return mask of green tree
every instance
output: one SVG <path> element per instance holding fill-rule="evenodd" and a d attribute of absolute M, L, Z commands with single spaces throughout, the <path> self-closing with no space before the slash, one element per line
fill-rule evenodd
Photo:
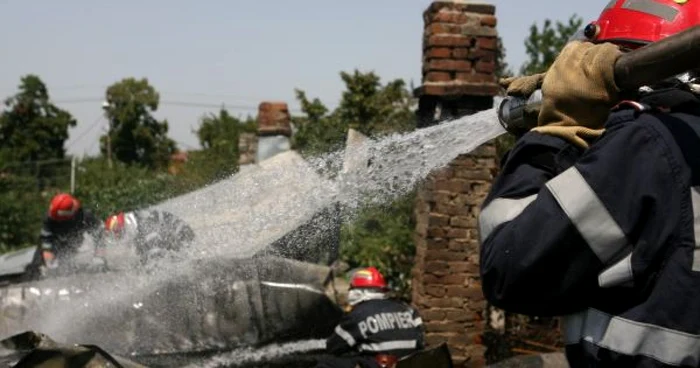
<path fill-rule="evenodd" d="M 349 126 L 369 136 L 374 136 L 388 133 L 413 130 L 416 123 L 414 114 L 411 109 L 415 102 L 404 81 L 400 79 L 394 80 L 382 86 L 379 77 L 372 72 L 364 73 L 355 70 L 353 74 L 341 72 L 341 77 L 347 89 L 342 95 L 340 104 L 336 111 L 338 118 Z"/>
<path fill-rule="evenodd" d="M 36 178 L 29 176 L 16 176 L 3 173 L 0 177 L 0 217 L 4 220 L 0 221 L 0 253 L 38 244 L 38 236 L 41 225 L 42 216 L 45 212 L 48 199 L 41 195 Z"/>
<path fill-rule="evenodd" d="M 208 182 L 228 176 L 236 172 L 238 168 L 239 152 L 239 138 L 243 132 L 255 132 L 257 128 L 256 120 L 249 116 L 245 121 L 237 117 L 232 116 L 227 110 L 222 108 L 218 114 L 207 114 L 201 118 L 199 127 L 194 132 L 198 137 L 203 150 L 192 156 L 192 164 L 187 166 L 186 171 L 191 174 L 194 169 L 199 180 Z"/>
<path fill-rule="evenodd" d="M 74 127 L 77 123 L 70 113 L 57 107 L 51 103 L 47 87 L 37 75 L 28 75 L 21 78 L 19 92 L 5 101 L 5 109 L 0 116 L 0 157 L 3 161 L 22 162 L 65 158 L 64 144 L 68 136 L 69 127 Z"/>
<path fill-rule="evenodd" d="M 351 268 L 369 266 L 374 266 L 381 270 L 388 278 L 393 289 L 404 299 L 410 299 L 411 272 L 415 251 L 415 245 L 413 241 L 413 234 L 415 227 L 413 211 L 415 192 L 411 192 L 397 199 L 391 203 L 377 206 L 369 206 L 363 209 L 354 221 L 344 224 L 341 230 L 341 257 Z"/>
<path fill-rule="evenodd" d="M 151 115 L 158 109 L 159 101 L 159 94 L 148 82 L 145 78 L 139 80 L 132 78 L 125 78 L 107 88 L 105 101 L 109 104 L 105 107 L 106 114 L 110 122 L 109 136 L 111 140 L 111 146 L 113 157 L 122 162 L 129 164 L 140 164 L 152 168 L 162 167 L 166 165 L 171 154 L 177 150 L 175 142 L 167 136 L 168 130 L 168 121 L 159 121 Z M 107 135 L 101 137 L 101 149 L 103 154 L 107 154 Z"/>
<path fill-rule="evenodd" d="M 21 78 L 18 92 L 5 101 L 5 108 L 0 115 L 0 217 L 4 219 L 0 225 L 0 251 L 8 251 L 37 243 L 41 220 L 44 213 L 47 199 L 42 191 L 46 187 L 59 185 L 57 180 L 61 174 L 68 174 L 68 171 L 60 172 L 70 163 L 66 158 L 64 144 L 68 137 L 68 130 L 77 124 L 71 114 L 51 103 L 48 89 L 37 75 L 27 75 Z M 64 175 L 67 183 L 68 176 Z"/>
<path fill-rule="evenodd" d="M 583 19 L 575 14 L 570 17 L 566 23 L 557 20 L 554 24 L 549 18 L 545 20 L 541 29 L 534 22 L 530 28 L 530 33 L 525 42 L 526 53 L 529 59 L 525 62 L 520 71 L 524 75 L 529 75 L 543 72 L 547 70 L 561 50 L 572 36 L 578 31 L 583 23 Z"/>
<path fill-rule="evenodd" d="M 99 216 L 103 218 L 115 212 L 132 210 L 146 207 L 167 199 L 177 194 L 174 185 L 176 178 L 167 174 L 136 165 L 128 165 L 117 160 L 109 170 L 105 158 L 85 158 L 78 163 L 79 168 L 75 195 L 86 206 L 90 208 Z"/>
<path fill-rule="evenodd" d="M 500 36 L 497 39 L 497 46 L 495 54 L 496 69 L 495 73 L 497 77 L 501 77 L 512 76 L 513 73 L 508 64 L 505 60 L 506 56 L 506 50 L 502 40 Z"/>
<path fill-rule="evenodd" d="M 307 97 L 305 92 L 297 89 L 295 91 L 297 99 L 300 103 L 304 116 L 296 116 L 292 117 L 292 121 L 295 125 L 297 130 L 293 137 L 293 147 L 304 154 L 311 155 L 321 154 L 342 148 L 347 130 L 347 126 L 337 119 L 335 115 L 328 113 L 328 109 L 317 97 L 310 101 Z"/>
<path fill-rule="evenodd" d="M 307 154 L 319 154 L 342 148 L 345 140 L 348 128 L 353 128 L 369 136 L 375 136 L 394 132 L 407 131 L 415 128 L 415 116 L 412 110 L 415 103 L 403 80 L 397 79 L 382 85 L 380 78 L 373 72 L 361 72 L 356 70 L 352 73 L 341 72 L 340 76 L 346 86 L 339 105 L 332 113 L 317 97 L 310 101 L 303 90 L 296 90 L 297 99 L 300 103 L 303 116 L 292 118 L 298 130 L 294 137 L 293 147 Z"/>

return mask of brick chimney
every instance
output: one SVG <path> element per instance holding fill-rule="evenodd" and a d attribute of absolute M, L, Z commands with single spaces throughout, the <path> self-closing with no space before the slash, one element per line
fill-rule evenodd
<path fill-rule="evenodd" d="M 447 342 L 456 367 L 485 367 L 485 303 L 481 288 L 479 269 L 479 239 L 477 223 L 480 205 L 488 192 L 497 169 L 496 153 L 493 143 L 488 143 L 467 154 L 461 155 L 445 167 L 432 173 L 420 188 L 415 207 L 416 225 L 414 236 L 416 247 L 415 265 L 413 271 L 413 303 L 421 312 L 426 330 L 426 341 L 429 347 Z M 443 119 L 456 118 L 492 108 L 499 89 L 495 75 L 496 28 L 495 7 L 487 4 L 461 1 L 433 1 L 424 12 L 423 61 L 423 84 L 413 92 L 419 99 L 419 128 L 437 124 Z"/>
<path fill-rule="evenodd" d="M 414 91 L 414 95 L 419 98 L 419 126 L 423 127 L 435 124 L 440 120 L 470 114 L 491 108 L 493 103 L 493 96 L 498 95 L 499 87 L 494 73 L 497 39 L 495 7 L 487 4 L 461 1 L 441 1 L 434 1 L 423 13 L 424 26 L 423 43 L 422 85 Z"/>
<path fill-rule="evenodd" d="M 287 103 L 283 102 L 263 102 L 259 104 L 257 121 L 258 123 L 258 136 L 256 156 L 256 162 L 260 162 L 277 154 L 291 149 L 291 143 L 290 139 L 292 134 L 290 116 Z"/>

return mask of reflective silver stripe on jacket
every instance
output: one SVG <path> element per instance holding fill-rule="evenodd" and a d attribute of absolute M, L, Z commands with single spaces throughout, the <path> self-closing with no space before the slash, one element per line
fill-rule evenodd
<path fill-rule="evenodd" d="M 629 287 L 634 285 L 633 280 L 633 274 L 631 261 L 632 253 L 629 253 L 626 257 L 621 260 L 599 274 L 598 281 L 600 287 L 607 288 L 617 286 L 624 286 Z"/>
<path fill-rule="evenodd" d="M 673 21 L 679 12 L 676 8 L 653 0 L 627 0 L 623 3 L 622 8 L 641 12 L 659 17 L 664 19 L 667 21 Z"/>
<path fill-rule="evenodd" d="M 344 340 L 351 347 L 355 346 L 356 342 L 353 336 L 339 325 L 335 328 L 335 333 Z"/>
<path fill-rule="evenodd" d="M 482 242 L 487 238 L 494 229 L 502 224 L 512 220 L 523 212 L 526 207 L 536 199 L 537 195 L 535 194 L 520 199 L 502 198 L 496 198 L 480 212 L 479 219 L 480 238 Z"/>
<path fill-rule="evenodd" d="M 417 349 L 417 340 L 398 340 L 396 341 L 392 341 L 379 343 L 361 344 L 360 349 L 361 351 L 378 352 L 394 350 L 407 349 Z"/>
<path fill-rule="evenodd" d="M 585 341 L 614 352 L 631 356 L 640 355 L 646 356 L 670 365 L 700 366 L 700 336 L 645 323 L 637 322 L 622 318 L 612 316 L 594 309 L 589 310 L 564 318 L 564 336 L 567 346 Z"/>
<path fill-rule="evenodd" d="M 693 255 L 693 259 L 692 268 L 693 271 L 700 271 L 700 187 L 692 187 L 691 190 L 691 199 L 693 211 L 694 221 L 694 237 L 695 247 Z"/>
<path fill-rule="evenodd" d="M 547 187 L 592 250 L 605 265 L 614 259 L 617 255 L 631 252 L 631 247 L 629 247 L 625 236 L 622 230 L 607 210 L 604 205 L 583 177 L 576 167 L 571 167 L 546 183 Z"/>

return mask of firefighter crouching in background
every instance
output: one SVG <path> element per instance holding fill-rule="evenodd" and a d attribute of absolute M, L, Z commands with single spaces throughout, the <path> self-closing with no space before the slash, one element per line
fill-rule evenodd
<path fill-rule="evenodd" d="M 383 276 L 374 266 L 356 271 L 351 278 L 348 302 L 352 308 L 342 319 L 332 335 L 327 339 L 326 348 L 328 353 L 335 356 L 319 362 L 316 368 L 345 367 L 378 368 L 393 367 L 398 360 L 424 348 L 424 334 L 422 321 L 416 310 L 404 303 L 388 298 L 389 289 Z"/>
<path fill-rule="evenodd" d="M 105 228 L 109 240 L 133 247 L 144 265 L 150 260 L 161 258 L 165 252 L 178 252 L 192 243 L 196 237 L 192 228 L 181 219 L 169 212 L 153 210 L 141 210 L 129 212 L 122 212 L 108 217 L 105 222 Z"/>
<path fill-rule="evenodd" d="M 35 266 L 39 269 L 54 269 L 69 270 L 77 253 L 83 242 L 86 233 L 92 236 L 95 246 L 95 253 L 92 261 L 93 266 L 106 267 L 106 263 L 103 257 L 103 231 L 101 221 L 89 210 L 84 208 L 78 199 L 67 193 L 61 193 L 54 196 L 51 201 L 46 215 L 44 219 L 40 235 L 40 244 L 35 257 Z"/>

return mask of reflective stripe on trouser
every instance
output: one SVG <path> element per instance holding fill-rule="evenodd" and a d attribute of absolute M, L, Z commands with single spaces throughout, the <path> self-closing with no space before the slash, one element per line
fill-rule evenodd
<path fill-rule="evenodd" d="M 695 335 L 654 325 L 633 321 L 619 317 L 612 316 L 594 309 L 588 309 L 587 311 L 572 315 L 563 318 L 564 330 L 564 338 L 567 345 L 587 342 L 608 350 L 618 353 L 631 356 L 642 355 L 670 365 L 682 365 L 697 366 L 700 362 L 700 335 Z"/>
<path fill-rule="evenodd" d="M 691 199 L 693 211 L 694 221 L 694 235 L 695 247 L 693 256 L 692 271 L 700 271 L 700 187 L 692 187 L 690 193 L 691 191 Z"/>
<path fill-rule="evenodd" d="M 395 350 L 410 349 L 417 349 L 417 340 L 397 340 L 395 341 L 391 341 L 379 343 L 361 344 L 360 349 L 361 351 L 374 352 L 378 352 Z"/>

